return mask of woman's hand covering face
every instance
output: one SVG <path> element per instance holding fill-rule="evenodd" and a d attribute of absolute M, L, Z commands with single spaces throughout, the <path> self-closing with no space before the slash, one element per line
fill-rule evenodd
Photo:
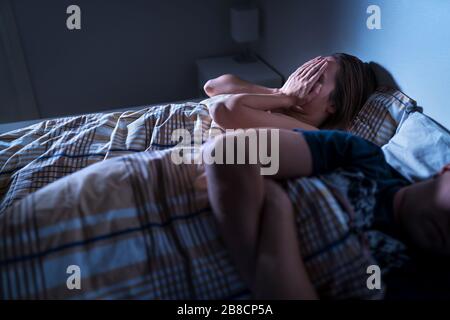
<path fill-rule="evenodd" d="M 314 99 L 320 92 L 322 84 L 318 82 L 320 78 L 327 68 L 327 60 L 323 57 L 317 57 L 307 62 L 298 68 L 295 72 L 291 74 L 286 82 L 280 90 L 281 93 L 291 96 L 295 96 L 297 99 L 296 107 L 298 108 Z"/>

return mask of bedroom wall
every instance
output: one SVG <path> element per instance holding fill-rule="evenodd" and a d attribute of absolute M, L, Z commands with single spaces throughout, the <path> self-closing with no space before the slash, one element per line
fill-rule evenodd
<path fill-rule="evenodd" d="M 450 88 L 450 0 L 317 0 L 313 1 L 301 0 L 260 0 L 259 4 L 263 13 L 263 35 L 258 47 L 258 52 L 285 76 L 289 75 L 297 66 L 313 56 L 343 51 L 358 56 L 363 60 L 376 62 L 389 71 L 402 90 L 417 101 L 427 113 L 448 128 L 450 128 L 450 102 L 448 96 Z M 367 7 L 372 4 L 378 5 L 381 10 L 381 30 L 369 30 L 366 26 L 366 19 L 370 16 L 366 12 Z"/>
<path fill-rule="evenodd" d="M 6 67 L 4 67 L 2 62 L 6 61 L 6 55 L 3 46 L 2 42 L 0 42 L 0 89 L 0 100 L 3 105 L 14 106 L 17 104 L 15 95 L 14 94 L 14 89 L 12 81 L 11 82 L 12 77 L 9 71 Z M 1 112 L 0 120 L 8 121 L 12 121 L 15 119 L 11 113 Z"/>
<path fill-rule="evenodd" d="M 13 6 L 24 52 L 41 117 L 47 117 L 105 110 L 120 107 L 147 104 L 192 98 L 197 96 L 195 60 L 204 57 L 233 53 L 235 46 L 229 34 L 229 8 L 232 1 L 224 0 L 219 1 L 201 0 L 192 1 L 178 0 L 150 1 L 142 0 L 125 1 L 114 0 L 12 0 Z M 66 8 L 72 4 L 80 5 L 82 28 L 78 31 L 69 31 L 66 27 Z"/>

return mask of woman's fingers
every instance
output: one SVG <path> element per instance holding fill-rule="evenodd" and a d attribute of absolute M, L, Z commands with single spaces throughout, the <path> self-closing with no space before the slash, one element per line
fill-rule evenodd
<path fill-rule="evenodd" d="M 322 76 L 326 69 L 329 63 L 325 62 L 316 73 L 315 73 L 308 79 L 306 80 L 310 83 L 308 84 L 314 85 L 319 79 Z"/>
<path fill-rule="evenodd" d="M 310 67 L 307 73 L 305 74 L 304 79 L 304 80 L 308 80 L 320 71 L 325 65 L 325 68 L 328 62 L 325 60 L 323 60 L 319 62 Z"/>
<path fill-rule="evenodd" d="M 307 68 L 311 67 L 314 64 L 324 59 L 322 56 L 319 56 L 315 58 L 308 61 L 299 67 L 292 75 L 299 76 L 301 76 Z"/>
<path fill-rule="evenodd" d="M 310 94 L 309 93 L 322 75 L 325 71 L 327 67 L 327 62 L 325 62 L 319 66 L 317 66 L 312 70 L 311 70 L 309 75 L 305 76 L 305 78 L 301 81 L 304 81 L 306 86 L 306 94 Z"/>
<path fill-rule="evenodd" d="M 321 60 L 325 58 L 321 56 L 318 56 L 310 60 L 305 63 L 304 62 L 304 66 L 308 66 Z"/>
<path fill-rule="evenodd" d="M 320 92 L 322 88 L 322 84 L 318 83 L 316 83 L 312 88 L 309 93 L 298 102 L 300 106 L 302 106 L 310 102 L 319 95 Z"/>
<path fill-rule="evenodd" d="M 304 70 L 309 67 L 313 64 L 321 60 L 321 59 L 325 59 L 321 56 L 317 56 L 319 57 L 315 57 L 315 58 L 308 61 L 296 69 L 288 78 L 286 82 L 287 83 L 290 81 L 294 80 L 294 78 L 300 78 L 303 73 Z"/>
<path fill-rule="evenodd" d="M 326 68 L 326 58 L 319 56 L 307 62 L 290 75 L 288 79 L 281 89 L 280 88 L 281 92 L 288 95 L 293 95 L 302 98 L 309 94 L 313 86 L 317 81 Z M 318 76 L 315 74 L 319 74 Z"/>
<path fill-rule="evenodd" d="M 319 59 L 307 65 L 302 71 L 300 78 L 304 78 L 310 71 L 318 65 L 320 65 L 326 61 L 323 57 L 322 59 Z"/>
<path fill-rule="evenodd" d="M 315 57 L 315 58 L 310 60 L 303 64 L 300 68 L 304 68 L 303 69 L 312 65 L 313 64 L 314 64 L 322 60 L 323 59 L 325 59 L 321 56 L 317 56 L 319 57 Z"/>

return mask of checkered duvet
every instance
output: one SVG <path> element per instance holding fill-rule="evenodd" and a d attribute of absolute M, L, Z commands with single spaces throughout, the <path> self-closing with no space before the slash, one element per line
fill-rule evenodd
<path fill-rule="evenodd" d="M 175 165 L 170 158 L 170 149 L 177 143 L 170 138 L 174 129 L 184 128 L 192 132 L 201 132 L 205 140 L 212 122 L 205 105 L 194 103 L 182 103 L 147 108 L 134 112 L 96 114 L 51 120 L 1 135 L 0 142 L 0 298 L 7 299 L 242 299 L 251 297 L 249 291 L 241 280 L 224 247 L 208 204 L 206 193 L 193 188 L 193 181 L 202 171 L 195 165 Z M 319 178 L 302 178 L 287 182 L 287 189 L 296 211 L 299 242 L 308 273 L 322 298 L 379 298 L 382 292 L 366 289 L 367 267 L 375 262 L 363 235 L 352 231 L 347 214 L 333 194 Z M 68 266 L 78 266 L 81 273 L 80 290 L 67 288 Z"/>

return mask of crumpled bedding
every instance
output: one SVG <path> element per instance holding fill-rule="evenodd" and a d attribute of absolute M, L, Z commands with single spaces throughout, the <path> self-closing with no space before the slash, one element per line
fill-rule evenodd
<path fill-rule="evenodd" d="M 44 121 L 32 126 L 0 135 L 0 299 L 243 299 L 251 297 L 230 259 L 216 227 L 206 193 L 195 188 L 194 181 L 202 171 L 201 166 L 173 163 L 170 156 L 171 150 L 178 142 L 171 139 L 174 129 L 183 128 L 202 137 L 202 142 L 208 138 L 211 121 L 207 107 L 199 102 L 165 105 L 120 113 L 95 114 Z M 295 209 L 300 248 L 309 275 L 321 298 L 337 299 L 352 298 L 373 299 L 383 297 L 383 290 L 368 290 L 366 283 L 368 266 L 377 263 L 364 233 L 354 231 L 347 213 L 323 181 L 318 178 L 304 178 L 287 181 L 287 190 Z M 79 269 L 80 289 L 70 287 L 72 265 Z"/>

